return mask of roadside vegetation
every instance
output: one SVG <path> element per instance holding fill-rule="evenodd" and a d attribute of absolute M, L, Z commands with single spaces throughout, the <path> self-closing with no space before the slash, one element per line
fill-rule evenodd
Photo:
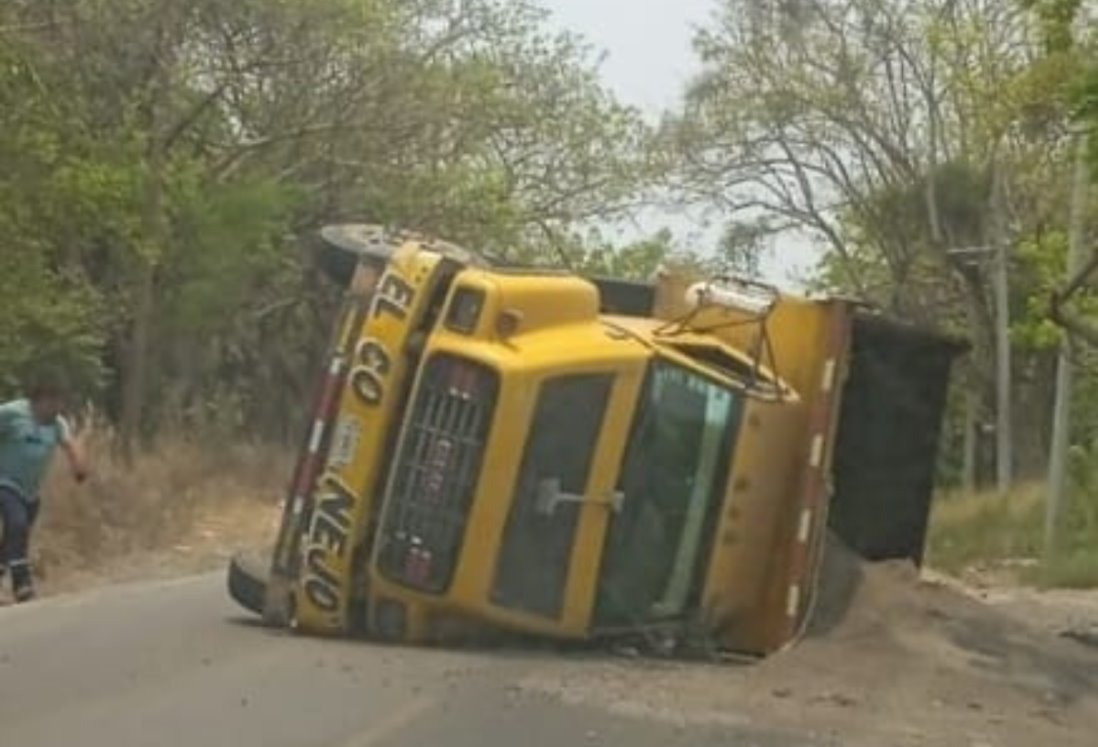
<path fill-rule="evenodd" d="M 1040 582 L 1080 584 L 1093 577 L 1098 543 L 1098 297 L 1093 276 L 1098 270 L 1098 135 L 1083 160 L 1090 192 L 1072 186 L 1078 141 L 1098 123 L 1098 22 L 1082 0 L 712 0 L 713 16 L 695 38 L 699 70 L 673 109 L 652 118 L 621 101 L 600 80 L 597 51 L 575 35 L 554 32 L 537 3 L 518 0 L 55 0 L 6 0 L 0 11 L 0 398 L 16 394 L 21 376 L 40 367 L 61 368 L 110 427 L 101 432 L 98 482 L 79 490 L 57 484 L 41 544 L 45 566 L 86 563 L 142 542 L 167 543 L 215 496 L 278 494 L 289 469 L 259 469 L 294 450 L 337 292 L 314 265 L 309 249 L 320 225 L 368 220 L 439 234 L 488 254 L 641 279 L 665 261 L 752 271 L 766 251 L 779 260 L 788 241 L 811 242 L 822 257 L 805 284 L 859 298 L 886 313 L 967 339 L 973 348 L 959 365 L 942 442 L 942 500 L 934 519 L 932 555 L 944 568 L 1039 555 L 1047 479 L 1059 350 L 1070 341 L 1077 372 L 1069 438 L 1073 450 L 1062 546 L 1037 572 Z M 667 230 L 625 243 L 604 229 L 644 208 L 684 204 L 705 208 L 721 232 L 711 246 L 689 246 Z M 1010 436 L 998 440 L 1000 366 L 1009 352 Z M 996 256 L 1004 257 L 1005 293 L 995 298 Z M 1080 267 L 1068 267 L 1071 234 L 1082 249 Z M 1002 498 L 992 487 L 1004 474 L 1013 486 Z M 49 548 L 76 547 L 68 561 Z M 1072 232 L 1072 204 L 1083 228 Z"/>
<path fill-rule="evenodd" d="M 46 489 L 49 495 L 41 529 L 32 548 L 32 558 L 47 593 L 110 582 L 203 571 L 221 567 L 234 550 L 272 542 L 292 464 L 292 453 L 268 443 L 253 443 L 238 437 L 219 437 L 215 429 L 205 429 L 202 439 L 174 433 L 164 435 L 128 463 L 117 454 L 115 436 L 107 423 L 96 423 L 86 443 L 97 467 L 90 481 L 76 488 L 63 468 L 51 473 Z"/>
<path fill-rule="evenodd" d="M 1098 472 L 1087 454 L 1087 463 L 1076 466 L 1075 474 L 1085 477 L 1074 482 L 1057 552 L 1048 554 L 1044 545 L 1046 487 L 1039 483 L 1023 484 L 1004 494 L 991 490 L 976 493 L 948 492 L 938 497 L 932 514 L 926 563 L 935 569 L 974 580 L 994 580 L 1048 587 L 1075 588 L 1098 588 Z"/>

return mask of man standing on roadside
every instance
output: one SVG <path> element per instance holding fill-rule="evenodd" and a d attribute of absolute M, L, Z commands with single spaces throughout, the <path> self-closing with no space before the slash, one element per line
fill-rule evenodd
<path fill-rule="evenodd" d="M 6 571 L 11 573 L 12 592 L 17 603 L 33 599 L 35 592 L 28 556 L 29 539 L 39 510 L 39 488 L 56 448 L 60 447 L 66 453 L 76 482 L 83 482 L 87 474 L 83 452 L 74 440 L 68 423 L 61 415 L 64 391 L 58 383 L 42 378 L 32 381 L 27 390 L 27 396 L 0 404 L 0 514 L 2 537 L 0 541 L 0 584 Z"/>

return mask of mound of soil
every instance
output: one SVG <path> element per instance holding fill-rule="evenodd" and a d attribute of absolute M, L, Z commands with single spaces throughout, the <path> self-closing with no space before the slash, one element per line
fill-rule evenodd
<path fill-rule="evenodd" d="M 948 585 L 924 580 L 912 564 L 897 562 L 869 564 L 835 541 L 828 548 L 815 616 L 806 637 L 797 646 L 762 663 L 752 677 L 755 684 L 773 691 L 797 686 L 811 698 L 826 698 L 849 704 L 863 704 L 877 714 L 949 732 L 974 731 L 989 744 L 1041 744 L 1046 738 L 1060 745 L 1073 738 L 1092 745 L 1095 736 L 1088 733 L 1098 721 L 1098 653 L 1027 624 Z M 865 721 L 881 720 L 866 713 Z"/>
<path fill-rule="evenodd" d="M 834 745 L 943 745 L 1027 747 L 1044 744 L 1093 746 L 1098 718 L 1098 652 L 1021 621 L 949 585 L 928 581 L 910 563 L 868 563 L 834 540 L 825 553 L 825 568 L 807 635 L 794 646 L 756 664 L 736 667 L 644 662 L 567 663 L 529 679 L 527 686 L 568 700 L 601 702 L 623 712 L 659 717 L 738 723 L 768 729 L 780 729 Z"/>
<path fill-rule="evenodd" d="M 1058 702 L 1073 702 L 1087 694 L 1098 694 L 1098 652 L 1087 650 L 1037 625 L 1026 624 L 950 584 L 927 580 L 911 562 L 867 563 L 836 539 L 831 540 L 827 549 L 813 617 L 804 640 L 780 658 L 793 663 L 820 650 L 866 652 L 914 660 L 907 663 L 951 669 L 971 677 L 991 675 L 999 685 L 1012 685 Z"/>

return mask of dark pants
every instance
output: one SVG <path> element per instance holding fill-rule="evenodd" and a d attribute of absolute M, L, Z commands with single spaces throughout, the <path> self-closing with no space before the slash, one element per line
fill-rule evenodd
<path fill-rule="evenodd" d="M 32 579 L 28 559 L 28 549 L 30 534 L 38 514 L 39 501 L 26 501 L 20 494 L 9 488 L 0 487 L 0 515 L 3 521 L 3 534 L 0 543 L 0 565 L 6 566 L 12 575 L 12 587 L 18 597 L 21 591 L 32 589 Z"/>

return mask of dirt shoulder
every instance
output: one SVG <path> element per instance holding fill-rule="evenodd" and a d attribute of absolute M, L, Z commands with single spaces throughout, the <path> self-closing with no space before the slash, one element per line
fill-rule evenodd
<path fill-rule="evenodd" d="M 923 574 L 927 580 L 943 585 L 998 610 L 1020 622 L 1054 635 L 1069 631 L 1098 633 L 1098 589 L 1083 590 L 1073 589 L 1041 589 L 1019 583 L 1016 574 L 971 571 L 964 574 L 960 579 L 944 574 L 928 571 Z"/>
<path fill-rule="evenodd" d="M 132 464 L 123 464 L 112 455 L 110 439 L 104 436 L 88 442 L 93 468 L 90 480 L 81 485 L 74 484 L 60 459 L 56 462 L 44 488 L 39 523 L 32 538 L 30 555 L 41 595 L 71 592 L 112 583 L 182 576 L 222 567 L 234 550 L 265 545 L 275 534 L 293 458 L 283 450 L 274 446 L 191 438 L 162 439 L 155 448 L 136 454 Z M 9 590 L 0 590 L 0 602 L 6 600 Z"/>
<path fill-rule="evenodd" d="M 281 513 L 279 506 L 245 499 L 239 499 L 197 509 L 188 526 L 168 545 L 154 549 L 135 549 L 116 555 L 104 555 L 100 561 L 91 563 L 66 554 L 65 548 L 44 548 L 44 562 L 38 563 L 38 579 L 40 594 L 46 596 L 69 593 L 116 583 L 175 578 L 224 568 L 232 554 L 242 549 L 265 546 L 276 532 Z"/>
<path fill-rule="evenodd" d="M 752 666 L 703 665 L 635 659 L 606 662 L 564 661 L 524 681 L 524 687 L 569 702 L 599 703 L 615 711 L 687 724 L 706 722 L 785 730 L 811 742 L 856 747 L 904 746 L 1027 747 L 1044 744 L 1092 746 L 1098 719 L 1098 651 L 1052 634 L 1054 614 L 1046 618 L 1046 625 L 1031 623 L 1030 597 L 1021 593 L 996 606 L 952 584 L 920 576 L 909 566 L 898 564 L 871 565 L 846 559 L 846 577 L 824 592 L 821 617 L 808 637 L 794 648 Z M 1081 595 L 1098 610 L 1098 597 Z M 1040 601 L 1047 609 L 1057 609 L 1053 601 Z"/>

